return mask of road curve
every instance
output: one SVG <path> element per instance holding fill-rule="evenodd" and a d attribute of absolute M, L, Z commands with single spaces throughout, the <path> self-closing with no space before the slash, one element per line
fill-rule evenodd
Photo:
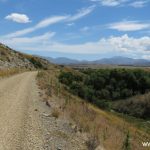
<path fill-rule="evenodd" d="M 38 90 L 35 79 L 37 72 L 27 72 L 25 73 L 19 74 L 8 78 L 2 79 L 0 79 L 0 150 L 43 150 L 43 141 L 41 127 L 39 122 L 38 121 L 38 117 L 35 110 L 36 106 L 35 107 L 36 102 L 39 98 L 38 94 Z"/>

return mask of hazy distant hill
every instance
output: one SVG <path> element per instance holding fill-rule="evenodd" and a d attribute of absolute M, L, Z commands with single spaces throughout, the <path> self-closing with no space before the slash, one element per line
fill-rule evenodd
<path fill-rule="evenodd" d="M 56 58 L 46 57 L 46 59 L 53 63 L 58 64 L 68 65 L 73 64 L 103 64 L 118 65 L 128 65 L 143 66 L 150 66 L 150 61 L 143 59 L 134 59 L 126 57 L 116 56 L 115 57 L 109 58 L 105 58 L 93 61 L 81 61 L 73 59 L 66 58 L 64 57 Z"/>
<path fill-rule="evenodd" d="M 117 56 L 110 58 L 106 58 L 94 61 L 92 62 L 95 64 L 106 64 L 121 65 L 140 65 L 145 66 L 150 65 L 150 61 L 143 59 L 134 59 L 126 57 Z"/>
<path fill-rule="evenodd" d="M 66 65 L 73 64 L 77 64 L 81 62 L 77 60 L 76 60 L 63 57 L 55 58 L 48 57 L 44 57 L 44 58 L 53 63 L 58 64 L 62 64 Z"/>

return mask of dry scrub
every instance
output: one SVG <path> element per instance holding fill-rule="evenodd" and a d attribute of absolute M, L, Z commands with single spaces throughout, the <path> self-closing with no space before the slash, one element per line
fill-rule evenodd
<path fill-rule="evenodd" d="M 25 70 L 14 68 L 12 69 L 3 69 L 1 70 L 0 68 L 0 77 L 5 77 L 13 75 L 24 71 Z"/>
<path fill-rule="evenodd" d="M 126 149 L 130 147 L 130 149 L 137 150 L 139 150 L 146 149 L 142 147 L 142 141 L 148 141 L 150 140 L 150 136 L 146 133 L 144 131 L 140 130 L 134 126 L 134 125 L 127 122 L 122 118 L 118 117 L 113 114 L 112 113 L 101 110 L 94 106 L 88 103 L 87 103 L 78 97 L 74 96 L 66 91 L 64 86 L 59 83 L 57 79 L 57 77 L 60 71 L 58 67 L 58 69 L 52 68 L 51 70 L 47 71 L 43 71 L 38 73 L 38 83 L 41 89 L 44 89 L 47 93 L 51 92 L 49 93 L 51 94 L 47 94 L 47 98 L 51 96 L 55 98 L 57 102 L 60 106 L 60 108 L 63 113 L 64 117 L 68 117 L 71 120 L 76 123 L 78 128 L 78 132 L 87 134 L 87 148 L 91 150 L 96 148 L 99 144 L 107 150 L 117 150 Z M 130 135 L 130 139 L 129 141 L 129 137 Z"/>
<path fill-rule="evenodd" d="M 60 114 L 58 109 L 56 108 L 52 110 L 52 115 L 51 113 L 52 117 L 58 118 Z"/>

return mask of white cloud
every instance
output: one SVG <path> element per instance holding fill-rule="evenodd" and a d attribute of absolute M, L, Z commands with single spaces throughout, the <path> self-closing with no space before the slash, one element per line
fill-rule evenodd
<path fill-rule="evenodd" d="M 91 27 L 86 26 L 82 28 L 81 27 L 80 31 L 85 32 L 91 29 L 89 28 Z"/>
<path fill-rule="evenodd" d="M 5 44 L 10 46 L 15 49 L 22 50 L 27 49 L 25 50 L 30 50 L 27 48 L 31 47 L 30 48 L 36 47 L 38 51 L 41 48 L 41 46 L 47 44 L 45 45 L 50 44 L 51 39 L 54 35 L 55 37 L 55 32 L 48 32 L 42 35 L 31 37 L 20 37 L 6 38 L 0 37 L 0 41 Z M 38 48 L 39 46 L 39 49 Z"/>
<path fill-rule="evenodd" d="M 108 54 L 117 54 L 115 55 L 121 54 L 131 56 L 129 57 L 142 58 L 148 56 L 150 56 L 150 37 L 146 36 L 140 38 L 136 38 L 130 37 L 126 34 L 121 36 L 116 37 L 112 36 L 108 38 L 103 38 L 98 41 L 94 42 L 88 42 L 80 44 L 66 44 L 55 41 L 51 38 L 53 37 L 55 33 L 46 33 L 45 35 L 30 38 L 26 37 L 22 38 L 16 38 L 1 40 L 4 43 L 12 47 L 13 48 L 20 50 L 29 50 L 38 51 L 59 52 L 70 53 L 75 54 L 73 53 L 84 54 L 101 54 L 102 56 Z"/>
<path fill-rule="evenodd" d="M 140 1 L 136 1 L 129 4 L 131 6 L 137 8 L 141 8 L 145 6 L 149 1 L 147 0 L 142 0 Z"/>
<path fill-rule="evenodd" d="M 13 45 L 13 43 L 16 43 L 20 45 L 23 44 L 21 45 L 25 44 L 30 45 L 28 44 L 33 44 L 38 42 L 42 43 L 40 42 L 44 42 L 51 39 L 54 35 L 55 37 L 55 32 L 48 32 L 44 34 L 39 36 L 31 37 L 21 37 L 7 38 L 3 38 L 2 41 L 7 42 L 9 44 Z"/>
<path fill-rule="evenodd" d="M 107 40 L 106 41 L 116 49 L 116 50 L 129 53 L 131 52 L 134 53 L 143 52 L 141 53 L 148 51 L 150 52 L 150 37 L 146 36 L 145 37 L 137 38 L 130 37 L 126 34 L 120 37 L 111 37 Z"/>
<path fill-rule="evenodd" d="M 13 21 L 19 23 L 27 23 L 31 22 L 28 16 L 24 14 L 15 13 L 11 13 L 11 14 L 5 17 L 5 19 Z"/>
<path fill-rule="evenodd" d="M 142 58 L 145 59 L 150 60 L 150 55 L 143 55 Z"/>
<path fill-rule="evenodd" d="M 67 26 L 74 26 L 76 24 L 74 23 L 68 23 Z"/>
<path fill-rule="evenodd" d="M 121 21 L 123 22 L 118 22 L 110 24 L 108 26 L 109 29 L 112 29 L 120 31 L 134 31 L 146 29 L 150 28 L 150 23 L 144 23 L 137 21 Z"/>
<path fill-rule="evenodd" d="M 56 16 L 50 17 L 43 20 L 39 22 L 39 23 L 32 27 L 21 30 L 5 35 L 5 37 L 9 38 L 13 37 L 17 37 L 22 36 L 29 33 L 33 32 L 39 29 L 47 27 L 53 24 L 55 24 L 63 21 L 67 22 L 69 25 L 73 25 L 73 22 L 72 21 L 75 21 L 84 17 L 91 13 L 94 10 L 95 6 L 96 5 L 93 5 L 87 8 L 80 9 L 75 15 L 70 15 Z M 72 22 L 71 24 L 68 23 Z"/>
<path fill-rule="evenodd" d="M 120 5 L 125 3 L 129 0 L 90 0 L 93 2 L 98 2 L 103 6 L 108 6 L 112 7 Z"/>
<path fill-rule="evenodd" d="M 85 16 L 86 16 L 92 12 L 94 10 L 95 6 L 94 4 L 93 6 L 91 6 L 87 8 L 83 8 L 79 10 L 77 14 L 73 15 L 68 18 L 68 21 L 74 21 L 84 17 Z"/>
<path fill-rule="evenodd" d="M 37 29 L 42 28 L 44 28 L 52 24 L 54 24 L 62 21 L 66 19 L 67 18 L 69 17 L 67 16 L 55 16 L 53 17 L 52 17 L 45 19 L 40 22 L 35 26 Z"/>
<path fill-rule="evenodd" d="M 117 6 L 122 4 L 127 1 L 125 0 L 102 0 L 101 2 L 103 6 Z"/>
<path fill-rule="evenodd" d="M 92 2 L 97 2 L 101 4 L 103 6 L 113 7 L 118 6 L 131 6 L 136 8 L 140 8 L 146 6 L 146 4 L 150 1 L 148 0 L 89 0 Z"/>
<path fill-rule="evenodd" d="M 10 37 L 8 38 L 15 37 L 16 37 L 24 35 L 30 33 L 39 29 L 44 28 L 50 25 L 63 21 L 67 18 L 69 17 L 67 16 L 56 16 L 52 17 L 45 19 L 41 21 L 36 25 L 32 27 L 17 31 L 9 34 L 4 37 Z"/>

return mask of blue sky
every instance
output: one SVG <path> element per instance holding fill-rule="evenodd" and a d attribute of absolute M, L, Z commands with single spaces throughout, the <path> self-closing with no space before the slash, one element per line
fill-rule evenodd
<path fill-rule="evenodd" d="M 85 59 L 92 60 L 106 57 L 119 56 L 125 56 L 135 58 L 139 58 L 150 59 L 150 0 L 56 0 L 52 1 L 48 0 L 0 0 L 0 27 L 1 25 L 0 34 L 0 42 L 1 42 L 19 51 L 27 53 L 53 57 L 67 57 L 77 59 Z"/>

